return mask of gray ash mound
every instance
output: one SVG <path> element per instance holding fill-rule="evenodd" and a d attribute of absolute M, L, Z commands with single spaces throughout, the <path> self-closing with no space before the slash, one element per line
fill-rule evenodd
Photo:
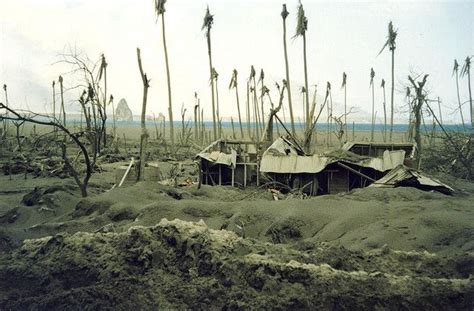
<path fill-rule="evenodd" d="M 473 309 L 473 276 L 462 275 L 455 263 L 426 252 L 413 252 L 395 251 L 385 248 L 369 252 L 355 251 L 323 244 L 316 246 L 273 244 L 239 237 L 231 231 L 209 229 L 202 221 L 195 223 L 178 220 L 170 221 L 163 219 L 158 225 L 151 227 L 133 227 L 123 233 L 91 233 L 59 234 L 39 239 L 25 240 L 22 247 L 0 258 L 0 309 L 152 309 L 156 308 L 201 309 L 291 309 L 295 308 L 316 309 L 378 309 Z"/>

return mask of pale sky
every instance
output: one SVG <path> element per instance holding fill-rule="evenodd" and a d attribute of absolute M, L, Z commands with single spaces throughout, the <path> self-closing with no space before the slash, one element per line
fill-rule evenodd
<path fill-rule="evenodd" d="M 377 118 L 382 116 L 382 90 L 379 86 L 382 78 L 386 80 L 388 105 L 390 96 L 390 74 L 391 58 L 388 50 L 377 56 L 386 39 L 388 23 L 391 19 L 398 32 L 395 60 L 395 104 L 397 112 L 405 104 L 404 89 L 409 73 L 430 73 L 428 86 L 433 98 L 440 97 L 443 103 L 444 120 L 460 119 L 453 111 L 457 104 L 455 82 L 452 71 L 454 57 L 461 64 L 468 55 L 474 54 L 474 1 L 323 1 L 307 0 L 303 2 L 308 20 L 307 47 L 309 85 L 318 84 L 318 94 L 324 95 L 327 80 L 332 83 L 336 111 L 342 111 L 343 93 L 340 88 L 343 70 L 348 74 L 348 105 L 356 107 L 360 112 L 353 118 L 368 119 L 366 112 L 371 110 L 371 94 L 369 86 L 369 73 L 372 66 L 375 71 Z M 147 114 L 166 113 L 168 103 L 160 21 L 157 25 L 152 0 L 0 0 L 0 83 L 8 85 L 10 105 L 42 112 L 51 110 L 51 82 L 69 69 L 55 63 L 68 46 L 75 46 L 95 61 L 104 52 L 108 62 L 109 93 L 113 94 L 117 103 L 121 97 L 127 100 L 134 114 L 141 113 L 142 85 L 136 60 L 136 48 L 140 46 L 144 69 L 151 80 Z M 180 119 L 180 107 L 183 102 L 190 118 L 194 101 L 194 91 L 198 93 L 207 118 L 211 119 L 211 108 L 206 38 L 201 28 L 207 4 L 215 18 L 212 33 L 213 63 L 219 74 L 219 93 L 223 120 L 237 114 L 234 93 L 227 89 L 234 67 L 239 71 L 241 106 L 245 104 L 245 81 L 253 64 L 258 72 L 263 68 L 274 102 L 278 102 L 275 81 L 281 82 L 285 75 L 282 36 L 281 1 L 267 0 L 167 0 L 165 18 L 172 84 L 175 120 Z M 295 109 L 298 115 L 302 116 L 302 97 L 298 90 L 304 83 L 301 38 L 292 39 L 296 25 L 297 0 L 287 0 L 287 7 L 290 14 L 287 19 L 289 57 Z M 76 100 L 82 90 L 75 89 L 68 92 L 67 111 L 79 111 Z M 468 100 L 466 79 L 460 79 L 462 101 Z M 77 84 L 73 77 L 64 74 L 66 87 Z M 396 113 L 396 118 L 404 118 L 406 113 Z M 463 109 L 466 117 L 469 111 L 467 103 Z"/>

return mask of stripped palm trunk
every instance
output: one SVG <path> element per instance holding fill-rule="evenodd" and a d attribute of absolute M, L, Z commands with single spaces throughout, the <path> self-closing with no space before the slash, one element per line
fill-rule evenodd
<path fill-rule="evenodd" d="M 465 131 L 466 133 L 466 128 L 464 118 L 462 107 L 462 104 L 460 99 L 459 84 L 459 73 L 458 71 L 459 65 L 456 59 L 454 60 L 453 75 L 455 75 L 456 81 L 457 98 L 458 102 L 458 106 L 460 113 L 461 120 L 464 133 Z"/>
<path fill-rule="evenodd" d="M 261 70 L 259 80 L 259 81 L 261 84 L 260 98 L 261 106 L 261 122 L 262 130 L 263 132 L 265 124 L 264 107 L 264 72 L 262 68 Z"/>
<path fill-rule="evenodd" d="M 395 55 L 396 43 L 397 32 L 398 31 L 394 30 L 392 21 L 390 21 L 388 27 L 388 31 L 387 40 L 379 53 L 380 55 L 387 45 L 388 47 L 391 52 L 391 108 L 390 127 L 390 131 L 389 140 L 392 141 L 393 131 L 394 104 L 394 59 Z"/>
<path fill-rule="evenodd" d="M 289 14 L 286 7 L 286 4 L 283 4 L 283 6 L 281 14 L 283 22 L 283 34 L 284 56 L 285 60 L 286 80 L 286 85 L 287 85 L 286 89 L 288 96 L 288 101 L 290 116 L 291 125 L 292 133 L 293 137 L 296 137 L 294 118 L 292 102 L 291 91 L 290 75 L 289 71 L 288 54 L 287 50 L 286 31 L 286 19 Z"/>
<path fill-rule="evenodd" d="M 213 22 L 213 15 L 210 14 L 209 7 L 207 7 L 206 14 L 204 18 L 204 24 L 203 22 L 202 30 L 206 29 L 206 34 L 208 50 L 209 66 L 211 86 L 212 113 L 213 127 L 214 140 L 217 140 L 217 132 L 216 113 L 215 98 L 214 89 L 213 68 L 212 61 L 211 38 L 211 30 Z"/>
<path fill-rule="evenodd" d="M 148 135 L 145 122 L 146 118 L 146 113 L 147 97 L 149 85 L 149 81 L 146 74 L 143 70 L 142 65 L 140 53 L 140 49 L 137 47 L 137 57 L 139 69 L 143 84 L 143 98 L 142 103 L 141 122 L 141 126 L 140 149 L 140 158 L 139 169 L 137 173 L 137 181 L 143 181 L 145 173 L 145 162 L 147 143 Z"/>
<path fill-rule="evenodd" d="M 306 37 L 306 33 L 308 26 L 308 20 L 305 14 L 303 6 L 301 0 L 298 7 L 297 20 L 297 24 L 295 37 L 300 36 L 303 38 L 303 52 L 304 70 L 305 90 L 308 90 L 308 77 L 307 68 Z M 310 126 L 309 113 L 309 96 L 307 91 L 305 94 L 305 113 L 304 117 L 305 123 L 305 130 Z"/>
<path fill-rule="evenodd" d="M 66 127 L 66 114 L 64 104 L 64 95 L 63 80 L 62 76 L 59 76 L 58 80 L 60 85 L 60 92 L 61 104 L 61 108 L 63 120 L 63 126 Z"/>
<path fill-rule="evenodd" d="M 413 87 L 415 91 L 415 97 L 413 110 L 415 119 L 415 141 L 417 145 L 417 150 L 416 165 L 415 167 L 419 169 L 421 164 L 421 158 L 423 149 L 422 146 L 421 134 L 420 130 L 420 126 L 422 119 L 422 107 L 425 100 L 425 95 L 423 92 L 423 88 L 426 82 L 428 75 L 425 75 L 422 82 L 416 82 L 409 76 L 408 78 Z"/>
<path fill-rule="evenodd" d="M 474 134 L 474 107 L 472 97 L 471 85 L 470 74 L 471 57 L 467 56 L 469 57 L 466 57 L 465 62 L 461 71 L 461 76 L 467 76 L 468 81 L 468 85 L 469 99 L 470 105 L 471 125 L 471 134 Z"/>
<path fill-rule="evenodd" d="M 4 119 L 3 122 L 3 137 L 6 138 L 8 133 L 9 127 L 8 120 Z M 5 104 L 7 108 L 9 107 L 8 96 L 7 89 L 7 85 L 5 84 L 4 83 L 3 87 L 5 99 Z M 6 117 L 8 117 L 8 110 L 7 110 L 5 114 Z"/>
<path fill-rule="evenodd" d="M 348 136 L 347 119 L 347 76 L 345 72 L 343 72 L 343 79 L 342 86 L 340 86 L 344 88 L 344 119 L 345 131 L 345 135 L 346 141 L 348 140 Z"/>
<path fill-rule="evenodd" d="M 222 136 L 222 127 L 220 115 L 219 110 L 219 103 L 218 84 L 218 74 L 214 67 L 213 69 L 213 77 L 215 80 L 215 85 L 214 83 L 216 98 L 216 116 L 218 124 L 218 137 L 221 138 Z"/>
<path fill-rule="evenodd" d="M 229 89 L 235 88 L 236 101 L 238 113 L 239 123 L 240 131 L 242 140 L 244 138 L 244 134 L 242 124 L 240 106 L 238 88 L 238 84 L 237 79 L 238 73 L 236 69 L 234 69 L 233 72 L 231 81 L 229 85 Z"/>
<path fill-rule="evenodd" d="M 174 128 L 173 119 L 172 100 L 171 81 L 169 65 L 167 46 L 166 40 L 165 21 L 165 9 L 164 5 L 167 0 L 155 0 L 155 11 L 158 18 L 161 14 L 162 20 L 161 18 L 162 24 L 162 38 L 164 53 L 166 70 L 167 78 L 168 102 L 168 110 L 170 129 L 170 137 L 171 145 L 174 146 Z"/>
<path fill-rule="evenodd" d="M 374 85 L 373 80 L 375 76 L 375 72 L 374 72 L 373 68 L 371 68 L 370 77 L 370 85 L 372 89 L 372 108 L 371 127 L 371 139 L 372 143 L 374 140 L 374 136 L 375 118 L 375 112 L 374 93 Z"/>
<path fill-rule="evenodd" d="M 250 125 L 251 121 L 250 102 L 250 87 L 249 85 L 250 81 L 249 79 L 246 83 L 246 108 L 247 126 L 248 138 L 250 139 L 252 135 L 251 127 Z"/>
<path fill-rule="evenodd" d="M 386 107 L 386 103 L 385 86 L 385 81 L 386 80 L 382 79 L 381 86 L 383 90 L 383 102 L 384 120 L 384 131 L 383 133 L 384 137 L 384 141 L 385 143 L 387 139 L 386 135 L 387 133 L 387 120 Z"/>

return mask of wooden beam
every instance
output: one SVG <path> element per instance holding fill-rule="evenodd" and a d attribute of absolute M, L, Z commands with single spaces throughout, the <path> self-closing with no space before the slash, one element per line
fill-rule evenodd
<path fill-rule="evenodd" d="M 354 169 L 340 162 L 336 162 L 337 164 L 338 165 L 356 174 L 369 180 L 373 182 L 377 180 L 375 179 L 374 179 Z"/>

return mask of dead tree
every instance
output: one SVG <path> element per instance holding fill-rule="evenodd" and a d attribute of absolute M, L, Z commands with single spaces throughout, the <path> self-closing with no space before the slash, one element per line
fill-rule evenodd
<path fill-rule="evenodd" d="M 137 174 L 137 181 L 143 181 L 145 173 L 145 160 L 147 141 L 148 135 L 145 121 L 146 115 L 146 111 L 147 97 L 149 85 L 149 80 L 143 70 L 142 65 L 140 53 L 140 49 L 137 47 L 137 57 L 139 69 L 143 84 L 143 99 L 142 103 L 141 124 L 140 151 L 140 157 L 139 168 Z"/>
<path fill-rule="evenodd" d="M 4 109 L 13 116 L 4 116 L 1 118 L 17 122 L 25 122 L 47 126 L 51 126 L 60 130 L 78 146 L 83 156 L 85 165 L 85 172 L 81 179 L 80 173 L 72 166 L 65 152 L 65 144 L 63 141 L 63 160 L 65 161 L 65 165 L 73 177 L 81 192 L 82 197 L 88 197 L 87 189 L 90 178 L 92 175 L 95 163 L 90 159 L 88 151 L 85 144 L 79 139 L 80 136 L 73 133 L 61 123 L 55 120 L 51 121 L 45 121 L 41 119 L 35 119 L 34 116 L 41 116 L 37 114 L 31 116 L 23 115 L 0 102 L 0 110 Z M 92 152 L 96 152 L 93 149 Z"/>
<path fill-rule="evenodd" d="M 88 113 L 91 117 L 91 126 L 88 130 L 92 129 L 98 133 L 94 136 L 96 140 L 97 152 L 100 153 L 102 146 L 106 147 L 106 133 L 105 128 L 107 117 L 106 109 L 107 103 L 107 63 L 104 55 L 102 53 L 100 60 L 93 62 L 85 54 L 71 49 L 66 53 L 61 54 L 61 59 L 56 62 L 69 65 L 73 68 L 68 73 L 70 81 L 77 81 L 78 85 L 70 87 L 72 89 L 79 87 L 87 89 L 88 103 L 89 104 L 84 112 L 85 117 Z M 63 121 L 65 121 L 65 110 L 61 107 L 63 114 Z M 104 89 L 100 87 L 102 79 L 104 79 Z M 62 98 L 62 106 L 64 105 Z"/>
<path fill-rule="evenodd" d="M 421 82 L 417 82 L 410 76 L 408 76 L 408 79 L 412 85 L 412 86 L 415 91 L 415 98 L 412 106 L 415 119 L 415 141 L 417 145 L 416 167 L 419 168 L 421 163 L 422 147 L 422 143 L 420 129 L 422 115 L 422 108 L 425 101 L 426 96 L 426 92 L 423 92 L 423 88 L 427 80 L 428 74 L 426 74 L 423 78 Z"/>

